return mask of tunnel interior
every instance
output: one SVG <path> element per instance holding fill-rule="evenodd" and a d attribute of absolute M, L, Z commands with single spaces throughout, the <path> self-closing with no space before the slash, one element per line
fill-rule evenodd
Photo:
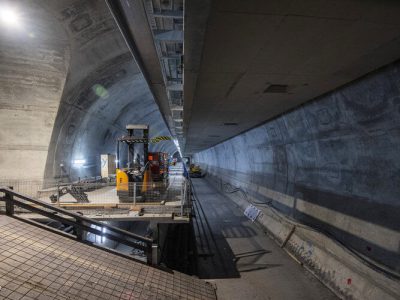
<path fill-rule="evenodd" d="M 217 185 L 227 190 L 231 187 L 240 187 L 255 201 L 261 201 L 267 203 L 288 216 L 333 236 L 342 243 L 395 271 L 399 270 L 398 240 L 399 224 L 398 186 L 399 114 L 399 98 L 398 64 L 394 64 L 367 76 L 341 89 L 317 99 L 258 127 L 209 149 L 196 154 L 195 159 L 207 169 L 207 176 L 214 177 Z M 391 248 L 388 240 L 380 240 L 385 235 L 393 242 Z M 356 226 L 358 229 L 356 234 L 352 233 Z"/>
<path fill-rule="evenodd" d="M 395 1 L 306 1 L 304 5 L 290 1 L 167 0 L 60 0 L 0 1 L 0 181 L 2 186 L 30 184 L 60 201 L 59 186 L 89 180 L 99 185 L 84 190 L 92 196 L 101 188 L 118 191 L 121 178 L 115 165 L 112 177 L 102 178 L 102 155 L 116 155 L 118 140 L 127 135 L 127 124 L 149 124 L 149 139 L 136 148 L 140 158 L 142 181 L 127 184 L 133 202 L 128 212 L 143 217 L 143 208 L 157 220 L 124 221 L 115 221 L 115 226 L 159 241 L 162 266 L 207 279 L 235 278 L 251 281 L 254 272 L 278 269 L 284 264 L 240 265 L 241 255 L 234 248 L 247 238 L 263 246 L 258 237 L 263 234 L 278 244 L 269 248 L 283 251 L 340 299 L 400 299 L 400 4 Z M 147 165 L 147 156 L 142 144 L 148 144 L 149 153 L 164 153 L 170 176 L 161 184 L 146 177 L 146 169 L 156 168 L 161 173 L 161 163 Z M 168 199 L 176 209 L 168 221 L 158 219 L 168 208 Z M 160 207 L 136 203 L 156 196 Z M 119 163 L 126 166 L 128 154 L 124 147 Z M 56 225 L 70 233 L 79 234 L 60 221 Z M 221 283 L 222 299 L 229 294 L 229 286 Z M 267 246 L 256 253 L 264 255 L 271 252 Z M 253 220 L 248 214 L 249 209 L 257 214 Z M 188 201 L 186 221 L 183 202 Z M 253 282 L 249 285 L 255 290 L 260 287 Z M 115 242 L 113 248 L 126 249 Z M 111 202 L 104 196 L 102 204 Z"/>
<path fill-rule="evenodd" d="M 4 117 L 4 150 L 1 154 L 3 164 L 1 177 L 16 179 L 42 179 L 51 180 L 62 178 L 68 181 L 75 180 L 79 177 L 91 177 L 100 174 L 100 153 L 115 153 L 117 137 L 126 134 L 125 126 L 129 123 L 150 124 L 150 136 L 169 136 L 169 131 L 147 85 L 118 30 L 105 4 L 94 1 L 64 1 L 57 3 L 50 1 L 31 1 L 24 4 L 24 13 L 19 16 L 20 27 L 2 31 L 2 52 L 3 84 L 2 101 Z M 172 140 L 162 143 L 151 145 L 149 150 L 171 152 L 176 149 Z M 85 160 L 84 165 L 77 167 L 72 163 L 76 160 Z M 26 167 L 27 172 L 15 167 L 17 161 Z"/>

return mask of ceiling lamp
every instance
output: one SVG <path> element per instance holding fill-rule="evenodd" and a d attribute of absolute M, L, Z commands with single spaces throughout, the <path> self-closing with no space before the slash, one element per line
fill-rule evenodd
<path fill-rule="evenodd" d="M 0 19 L 1 23 L 7 26 L 11 27 L 15 27 L 19 26 L 20 23 L 19 16 L 16 10 L 11 7 L 7 6 L 1 6 L 0 9 Z"/>

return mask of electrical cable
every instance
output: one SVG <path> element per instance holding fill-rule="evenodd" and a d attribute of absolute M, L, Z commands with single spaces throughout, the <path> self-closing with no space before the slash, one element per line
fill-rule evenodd
<path fill-rule="evenodd" d="M 244 200 L 255 206 L 258 205 L 265 205 L 269 207 L 271 212 L 281 221 L 287 222 L 294 226 L 326 235 L 327 236 L 338 243 L 343 249 L 348 251 L 358 258 L 360 262 L 378 272 L 384 275 L 393 279 L 400 280 L 400 274 L 393 272 L 395 271 L 389 270 L 383 266 L 377 264 L 370 259 L 363 255 L 353 248 L 347 245 L 333 234 L 327 230 L 317 225 L 309 223 L 300 223 L 296 220 L 288 216 L 283 217 L 279 214 L 281 214 L 277 208 L 273 206 L 272 200 L 265 202 L 257 202 L 250 200 L 246 191 L 239 187 L 236 187 L 229 183 L 225 182 L 224 184 L 221 179 L 221 187 L 223 187 L 223 192 L 231 194 L 239 192 L 243 195 Z"/>

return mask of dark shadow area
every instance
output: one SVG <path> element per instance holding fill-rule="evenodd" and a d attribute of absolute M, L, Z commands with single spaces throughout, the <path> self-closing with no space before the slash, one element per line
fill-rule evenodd
<path fill-rule="evenodd" d="M 290 197 L 299 197 L 303 200 L 332 210 L 353 217 L 394 230 L 400 231 L 400 224 L 399 220 L 400 212 L 400 205 L 392 205 L 385 203 L 343 192 L 339 190 L 336 193 L 319 188 L 315 188 L 308 186 L 303 183 L 288 181 L 286 183 L 287 177 L 280 185 L 285 187 L 282 189 L 274 188 L 271 184 L 275 180 L 273 175 L 253 171 L 251 177 L 252 183 L 287 195 Z M 244 193 L 257 199 L 261 202 L 268 203 L 270 199 L 264 195 L 253 190 L 245 189 Z M 289 214 L 292 210 L 292 208 L 276 202 L 273 204 L 282 211 Z M 247 182 L 249 174 L 237 172 L 236 176 L 240 178 L 242 176 Z M 220 168 L 217 171 L 223 175 L 229 173 L 229 170 Z M 208 173 L 209 180 L 221 181 L 220 179 Z M 226 192 L 223 188 L 224 182 L 219 187 Z"/>
<path fill-rule="evenodd" d="M 203 279 L 230 278 L 239 278 L 240 276 L 235 263 L 235 257 L 222 232 L 222 224 L 216 224 L 212 218 L 212 226 L 209 221 L 211 219 L 208 213 L 209 213 L 210 206 L 205 203 L 200 203 L 199 198 L 195 195 L 194 208 L 195 215 L 193 222 L 196 236 L 197 254 L 197 264 L 198 276 Z"/>
<path fill-rule="evenodd" d="M 240 277 L 240 272 L 248 272 L 281 266 L 277 264 L 267 264 L 259 263 L 260 258 L 264 255 L 272 252 L 264 249 L 257 249 L 257 245 L 254 245 L 257 250 L 243 252 L 235 255 L 226 239 L 244 239 L 257 236 L 257 232 L 248 225 L 249 220 L 241 213 L 235 210 L 230 200 L 216 190 L 212 192 L 202 189 L 201 179 L 193 179 L 193 184 L 194 208 L 195 214 L 193 222 L 193 226 L 196 234 L 198 276 L 201 278 L 213 279 L 222 278 L 236 278 Z M 253 243 L 249 238 L 249 244 Z M 208 188 L 212 187 L 207 185 Z"/>
<path fill-rule="evenodd" d="M 271 251 L 260 249 L 261 250 L 250 251 L 241 253 L 237 253 L 235 256 L 235 261 L 237 269 L 242 273 L 243 272 L 250 272 L 260 270 L 273 268 L 281 266 L 281 264 L 256 263 L 266 254 L 272 253 L 271 252 Z"/>
<path fill-rule="evenodd" d="M 167 227 L 165 231 L 167 235 L 165 239 L 163 248 L 161 250 L 161 255 L 160 264 L 166 266 L 171 269 L 190 275 L 196 275 L 197 273 L 195 239 L 193 228 L 191 224 L 161 224 L 165 227 Z"/>
<path fill-rule="evenodd" d="M 221 299 L 262 299 L 266 298 L 277 299 L 337 299 L 333 294 L 295 262 L 271 239 L 266 234 L 262 227 L 245 217 L 242 210 L 214 186 L 204 179 L 192 179 L 192 187 L 195 217 L 193 219 L 193 227 L 196 236 L 197 260 L 198 276 L 203 279 L 215 279 L 219 292 L 217 291 Z"/>
<path fill-rule="evenodd" d="M 237 264 L 237 266 L 240 272 L 242 273 L 256 271 L 260 270 L 269 269 L 281 266 L 281 264 Z"/>
<path fill-rule="evenodd" d="M 313 189 L 306 186 L 296 185 L 296 192 L 300 192 L 303 195 L 302 200 L 321 206 L 325 207 L 343 214 L 347 215 L 391 229 L 399 231 L 400 227 L 399 217 L 400 215 L 400 206 L 389 205 L 383 203 L 373 202 L 367 198 L 363 198 L 351 195 L 344 195 L 318 189 Z"/>
<path fill-rule="evenodd" d="M 235 255 L 237 261 L 242 258 L 246 257 L 259 256 L 265 254 L 271 253 L 272 252 L 267 250 L 262 249 L 258 250 L 252 251 L 240 253 Z"/>

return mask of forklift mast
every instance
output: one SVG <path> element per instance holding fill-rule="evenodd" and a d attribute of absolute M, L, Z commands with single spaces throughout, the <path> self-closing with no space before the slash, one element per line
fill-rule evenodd
<path fill-rule="evenodd" d="M 137 124 L 127 124 L 126 128 L 129 134 L 118 139 L 117 146 L 117 169 L 120 169 L 120 143 L 126 143 L 128 146 L 128 169 L 131 169 L 133 167 L 135 158 L 134 155 L 135 145 L 136 143 L 143 144 L 143 148 L 144 166 L 146 166 L 148 159 L 148 151 L 149 125 Z M 142 131 L 142 135 L 135 136 L 136 131 L 140 130 Z"/>
<path fill-rule="evenodd" d="M 142 192 L 145 192 L 147 188 L 145 184 L 148 181 L 149 171 L 146 171 L 146 166 L 148 162 L 148 154 L 149 132 L 149 125 L 140 125 L 128 124 L 126 127 L 128 134 L 122 137 L 117 140 L 117 160 L 116 183 L 117 194 L 122 202 L 130 200 L 134 193 L 135 185 L 131 184 L 134 182 L 139 182 L 143 183 Z M 135 165 L 135 144 L 143 144 L 144 164 L 145 170 L 141 171 L 140 163 Z M 127 168 L 121 168 L 120 149 L 120 143 L 128 145 L 128 157 Z M 142 131 L 141 135 L 136 131 Z"/>

